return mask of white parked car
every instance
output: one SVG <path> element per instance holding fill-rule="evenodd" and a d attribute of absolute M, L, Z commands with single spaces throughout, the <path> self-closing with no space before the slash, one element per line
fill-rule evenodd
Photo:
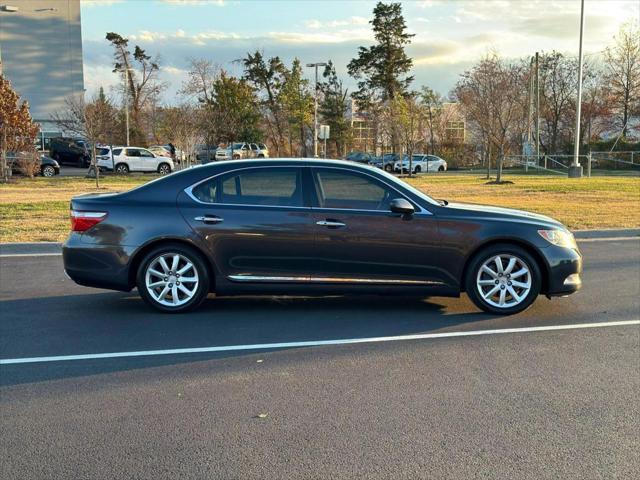
<path fill-rule="evenodd" d="M 417 154 L 413 154 L 411 163 L 412 173 L 430 172 L 447 171 L 447 162 L 439 157 L 433 155 Z M 394 171 L 397 173 L 405 173 L 409 171 L 409 161 L 408 156 L 405 155 L 402 161 L 395 162 L 394 167 Z"/>
<path fill-rule="evenodd" d="M 217 161 L 222 160 L 256 158 L 269 158 L 269 152 L 267 146 L 262 143 L 253 143 L 237 142 L 226 148 L 218 148 L 216 151 L 215 158 Z"/>
<path fill-rule="evenodd" d="M 110 154 L 96 156 L 98 167 L 102 170 L 111 170 L 115 169 L 115 173 L 122 174 L 127 174 L 130 172 L 156 172 L 162 175 L 170 174 L 175 168 L 174 164 L 171 158 L 162 156 L 157 156 L 147 149 L 138 147 L 113 147 L 113 162 Z"/>

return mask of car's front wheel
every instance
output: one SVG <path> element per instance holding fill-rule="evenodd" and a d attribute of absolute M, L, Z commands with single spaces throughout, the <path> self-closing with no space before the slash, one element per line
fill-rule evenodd
<path fill-rule="evenodd" d="M 393 166 L 390 164 L 386 164 L 384 167 L 384 169 L 385 171 L 390 173 L 393 172 Z"/>
<path fill-rule="evenodd" d="M 525 250 L 517 245 L 505 244 L 497 244 L 484 249 L 473 258 L 467 269 L 466 288 L 467 294 L 476 306 L 487 312 L 497 314 L 514 314 L 525 310 L 532 304 L 539 294 L 541 289 L 541 270 L 536 260 Z"/>
<path fill-rule="evenodd" d="M 161 175 L 166 175 L 170 173 L 171 173 L 171 169 L 169 165 L 166 163 L 161 163 L 158 167 L 158 173 Z"/>
<path fill-rule="evenodd" d="M 146 303 L 163 312 L 176 313 L 184 312 L 195 308 L 201 304 L 208 294 L 210 281 L 205 259 L 196 251 L 186 246 L 175 244 L 170 244 L 156 248 L 147 254 L 141 263 L 137 273 L 137 285 L 138 291 Z"/>

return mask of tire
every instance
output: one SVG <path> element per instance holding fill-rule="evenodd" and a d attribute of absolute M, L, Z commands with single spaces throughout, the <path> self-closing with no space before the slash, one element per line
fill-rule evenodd
<path fill-rule="evenodd" d="M 232 158 L 235 160 L 236 159 L 240 159 L 240 155 L 238 155 L 234 154 Z"/>
<path fill-rule="evenodd" d="M 389 173 L 393 172 L 393 166 L 391 164 L 387 164 L 384 166 L 384 170 Z"/>
<path fill-rule="evenodd" d="M 152 307 L 162 312 L 169 313 L 181 313 L 197 308 L 206 298 L 209 292 L 210 278 L 206 259 L 196 250 L 185 245 L 168 243 L 159 246 L 148 253 L 143 259 L 138 268 L 136 275 L 136 284 L 140 295 L 145 302 Z M 183 282 L 182 287 L 192 291 L 190 295 L 180 289 L 179 277 L 172 269 L 174 256 L 178 256 L 178 272 L 187 266 L 187 262 L 192 266 L 183 273 L 196 281 Z M 165 263 L 169 269 L 170 274 L 161 266 L 160 257 L 165 258 Z M 151 272 L 151 270 L 164 274 L 168 273 L 165 278 Z M 159 284 L 154 287 L 147 287 L 155 283 Z M 173 293 L 178 301 L 174 301 Z"/>
<path fill-rule="evenodd" d="M 260 154 L 259 153 L 258 158 L 265 158 L 265 155 L 264 154 Z"/>
<path fill-rule="evenodd" d="M 126 175 L 130 172 L 128 165 L 124 163 L 120 163 L 115 165 L 115 173 L 118 174 L 122 175 Z"/>
<path fill-rule="evenodd" d="M 161 163 L 158 167 L 158 169 L 157 170 L 160 175 L 166 175 L 170 173 L 171 173 L 171 169 L 168 163 Z"/>
<path fill-rule="evenodd" d="M 507 315 L 518 313 L 525 310 L 535 301 L 541 290 L 542 275 L 540 267 L 535 258 L 524 249 L 516 245 L 504 243 L 492 245 L 482 250 L 472 258 L 466 270 L 467 274 L 464 281 L 467 294 L 476 306 L 488 313 Z M 495 258 L 500 256 L 503 270 L 502 274 Z M 482 266 L 487 266 L 493 274 L 488 273 Z M 511 258 L 515 258 L 515 264 L 511 266 Z M 517 277 L 510 274 L 519 274 Z M 522 273 L 525 269 L 528 273 Z"/>
<path fill-rule="evenodd" d="M 440 166 L 438 169 L 439 172 L 441 172 L 445 171 L 444 166 Z"/>
<path fill-rule="evenodd" d="M 421 173 L 421 168 L 420 166 L 416 166 L 414 170 L 415 175 L 416 174 Z"/>
<path fill-rule="evenodd" d="M 50 165 L 49 165 L 42 167 L 41 172 L 43 177 L 45 177 L 50 178 L 55 176 L 56 172 L 54 167 Z"/>

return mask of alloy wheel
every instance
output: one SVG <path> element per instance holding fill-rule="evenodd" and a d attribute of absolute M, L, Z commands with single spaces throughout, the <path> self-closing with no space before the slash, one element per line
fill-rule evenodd
<path fill-rule="evenodd" d="M 158 171 L 160 175 L 167 175 L 169 172 L 170 174 L 170 169 L 168 165 L 164 164 L 163 164 L 159 167 Z"/>
<path fill-rule="evenodd" d="M 490 305 L 500 309 L 506 309 L 514 307 L 522 303 L 528 296 L 532 286 L 532 278 L 531 269 L 523 259 L 511 254 L 498 254 L 484 261 L 478 270 L 476 281 L 476 287 L 482 299 Z"/>
<path fill-rule="evenodd" d="M 45 177 L 51 177 L 55 176 L 55 170 L 54 168 L 50 166 L 47 166 L 43 168 L 42 175 Z"/>
<path fill-rule="evenodd" d="M 145 286 L 152 299 L 162 305 L 170 307 L 177 307 L 185 304 L 194 298 L 197 292 L 199 284 L 199 275 L 194 263 L 184 255 L 173 252 L 168 252 L 160 255 L 151 261 L 145 272 Z"/>

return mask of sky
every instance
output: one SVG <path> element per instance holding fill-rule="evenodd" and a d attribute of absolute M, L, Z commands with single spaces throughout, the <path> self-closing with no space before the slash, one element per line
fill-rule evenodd
<path fill-rule="evenodd" d="M 131 47 L 138 44 L 151 55 L 160 57 L 162 80 L 169 84 L 163 98 L 166 103 L 178 103 L 177 93 L 186 76 L 189 58 L 209 59 L 235 75 L 243 72 L 236 60 L 259 48 L 266 56 L 280 56 L 288 65 L 296 56 L 306 63 L 332 60 L 351 91 L 356 83 L 346 75 L 346 64 L 357 54 L 358 47 L 374 44 L 370 22 L 376 1 L 302 0 L 81 0 L 85 86 L 90 95 L 102 85 L 108 93 L 120 79 L 112 71 L 112 51 L 105 37 L 106 32 L 114 31 L 129 39 Z M 428 85 L 446 96 L 462 73 L 488 52 L 495 51 L 507 58 L 528 57 L 538 51 L 555 51 L 578 56 L 580 0 L 417 0 L 401 2 L 409 33 L 416 34 L 406 52 L 413 58 L 414 87 Z M 587 58 L 595 58 L 608 45 L 624 21 L 640 19 L 640 0 L 586 0 L 584 46 Z"/>

